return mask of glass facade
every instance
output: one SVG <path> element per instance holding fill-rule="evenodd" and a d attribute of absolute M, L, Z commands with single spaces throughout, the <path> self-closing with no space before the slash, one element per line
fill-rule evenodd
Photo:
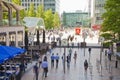
<path fill-rule="evenodd" d="M 60 4 L 59 6 L 60 2 L 59 0 L 21 0 L 21 5 L 25 7 L 26 9 L 27 10 L 28 10 L 31 3 L 34 3 L 34 6 L 36 10 L 38 6 L 42 4 L 44 4 L 44 10 L 52 9 L 53 14 L 54 12 L 58 12 L 59 14 L 59 10 Z M 13 0 L 9 0 L 7 1 L 11 1 Z"/>
<path fill-rule="evenodd" d="M 45 10 L 52 9 L 53 13 L 56 12 L 60 13 L 59 12 L 59 5 L 60 7 L 59 3 L 60 4 L 59 0 L 44 0 L 44 8 Z"/>
<path fill-rule="evenodd" d="M 95 19 L 95 24 L 101 24 L 103 20 L 102 21 L 102 17 L 101 19 L 102 15 L 105 11 L 104 7 L 105 3 L 106 0 L 95 0 L 95 15 L 94 13 Z"/>
<path fill-rule="evenodd" d="M 62 21 L 63 25 L 63 26 L 70 27 L 75 27 L 79 26 L 84 27 L 88 27 L 90 22 L 89 20 L 89 16 L 88 13 L 84 12 L 80 12 L 70 13 L 65 13 L 64 11 L 63 16 L 63 23 Z"/>

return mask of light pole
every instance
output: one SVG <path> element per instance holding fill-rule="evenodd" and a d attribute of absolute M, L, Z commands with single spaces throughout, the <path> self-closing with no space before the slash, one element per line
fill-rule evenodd
<path fill-rule="evenodd" d="M 37 35 L 36 33 L 37 40 L 36 45 L 39 45 L 40 44 L 39 37 L 39 27 L 37 25 L 36 27 Z"/>
<path fill-rule="evenodd" d="M 66 59 L 66 50 L 65 46 L 67 45 L 67 39 L 63 39 L 65 40 L 62 40 L 62 45 L 64 46 L 64 50 L 63 59 L 64 59 L 63 66 L 64 73 L 65 73 L 65 69 L 66 63 L 65 65 Z"/>
<path fill-rule="evenodd" d="M 31 33 L 29 35 L 29 41 L 31 48 L 30 46 L 31 50 L 31 62 L 33 58 L 33 45 L 34 39 L 34 35 L 35 34 Z"/>
<path fill-rule="evenodd" d="M 85 39 L 87 38 L 87 34 L 84 30 L 83 35 L 83 41 L 84 53 L 84 57 L 85 55 L 85 48 L 86 44 Z"/>
<path fill-rule="evenodd" d="M 100 37 L 101 46 L 100 55 L 100 60 L 101 72 L 101 77 L 102 75 L 102 55 L 103 47 L 104 37 Z"/>
<path fill-rule="evenodd" d="M 28 29 L 29 28 L 25 27 L 25 49 L 28 50 Z"/>

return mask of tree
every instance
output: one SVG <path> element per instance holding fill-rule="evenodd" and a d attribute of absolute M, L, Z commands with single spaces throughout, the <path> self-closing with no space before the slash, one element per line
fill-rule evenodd
<path fill-rule="evenodd" d="M 25 10 L 21 10 L 20 13 L 20 18 L 23 19 L 26 15 L 25 14 Z M 12 3 L 19 5 L 21 5 L 21 0 L 12 0 Z M 16 17 L 16 13 L 14 11 L 13 13 L 13 17 Z"/>
<path fill-rule="evenodd" d="M 39 5 L 36 12 L 36 17 L 44 18 L 44 10 L 43 5 Z"/>
<path fill-rule="evenodd" d="M 34 4 L 32 3 L 31 2 L 30 7 L 27 14 L 29 17 L 35 17 L 36 13 L 35 14 Z"/>
<path fill-rule="evenodd" d="M 59 28 L 60 26 L 60 18 L 58 13 L 56 11 L 54 15 L 53 24 L 54 28 Z"/>
<path fill-rule="evenodd" d="M 13 3 L 20 5 L 21 5 L 21 0 L 12 0 L 12 4 Z"/>
<path fill-rule="evenodd" d="M 113 42 L 116 42 L 120 40 L 120 14 L 119 16 L 120 10 L 120 4 L 119 0 L 107 0 L 104 9 L 105 7 L 106 12 L 102 15 L 103 19 L 102 29 L 101 30 L 103 33 L 104 35 L 104 32 L 107 32 L 111 35 L 113 36 L 111 38 L 114 39 Z M 107 39 L 108 41 L 109 39 L 110 38 Z"/>
<path fill-rule="evenodd" d="M 53 27 L 53 17 L 52 10 L 50 9 L 46 11 L 45 12 L 44 17 L 45 25 L 46 29 L 52 29 Z"/>

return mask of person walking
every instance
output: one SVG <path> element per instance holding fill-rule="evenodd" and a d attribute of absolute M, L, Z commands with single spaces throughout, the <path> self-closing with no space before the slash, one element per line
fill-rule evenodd
<path fill-rule="evenodd" d="M 54 52 L 51 56 L 51 67 L 54 67 L 54 58 L 55 60 Z"/>
<path fill-rule="evenodd" d="M 89 56 L 91 53 L 91 48 L 88 48 Z"/>
<path fill-rule="evenodd" d="M 55 55 L 56 63 L 56 68 L 58 68 L 59 58 L 58 52 L 56 56 Z"/>
<path fill-rule="evenodd" d="M 33 68 L 33 72 L 35 73 L 35 80 L 38 80 L 39 71 L 38 66 L 38 64 L 36 63 Z"/>
<path fill-rule="evenodd" d="M 108 58 L 111 62 L 111 58 L 112 52 L 109 47 L 107 54 L 108 52 Z"/>
<path fill-rule="evenodd" d="M 74 62 L 76 63 L 77 56 L 77 52 L 75 51 L 74 55 L 73 59 L 74 57 Z"/>
<path fill-rule="evenodd" d="M 69 54 L 70 60 L 71 62 L 72 51 L 71 47 L 69 50 Z"/>
<path fill-rule="evenodd" d="M 39 64 L 39 68 L 40 68 L 42 61 L 42 56 L 40 55 L 38 60 Z"/>
<path fill-rule="evenodd" d="M 69 70 L 70 66 L 70 55 L 67 55 L 67 67 Z"/>
<path fill-rule="evenodd" d="M 43 69 L 43 78 L 44 76 L 47 77 L 48 70 L 48 66 L 47 57 L 45 56 L 41 64 L 41 66 Z"/>
<path fill-rule="evenodd" d="M 85 71 L 87 71 L 88 65 L 88 63 L 86 59 L 84 62 L 84 67 Z"/>

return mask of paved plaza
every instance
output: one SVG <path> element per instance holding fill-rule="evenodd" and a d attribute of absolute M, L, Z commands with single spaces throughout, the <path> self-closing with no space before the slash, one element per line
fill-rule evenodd
<path fill-rule="evenodd" d="M 48 72 L 48 76 L 46 78 L 42 77 L 42 68 L 39 68 L 39 80 L 120 80 L 120 67 L 117 68 L 115 68 L 115 59 L 113 55 L 112 57 L 112 61 L 109 61 L 107 57 L 107 55 L 106 57 L 103 51 L 102 54 L 102 59 L 101 61 L 102 65 L 99 64 L 100 56 L 100 49 L 98 48 L 92 48 L 91 55 L 89 55 L 88 50 L 88 48 L 85 48 L 85 51 L 84 48 L 73 48 L 72 51 L 73 52 L 71 61 L 69 70 L 66 65 L 65 72 L 64 74 L 62 59 L 61 58 L 64 52 L 64 49 L 62 48 L 54 48 L 52 51 L 52 53 L 57 54 L 55 53 L 59 53 L 60 56 L 59 65 L 57 69 L 55 66 L 51 68 L 51 62 L 50 58 L 51 54 L 47 52 L 46 54 L 48 58 L 49 68 Z M 34 74 L 32 68 L 31 68 L 23 75 L 21 80 L 35 80 L 34 78 Z M 84 60 L 87 59 L 89 63 L 89 66 L 87 72 L 84 71 Z M 77 52 L 77 61 L 76 63 L 74 62 L 73 55 L 76 50 Z M 69 48 L 66 48 L 66 56 L 69 53 L 69 51 L 68 53 Z M 32 64 L 28 66 L 30 66 L 35 64 L 35 62 L 34 62 L 32 63 L 30 63 Z M 120 66 L 120 64 L 118 65 Z M 67 63 L 66 64 L 67 66 Z"/>

